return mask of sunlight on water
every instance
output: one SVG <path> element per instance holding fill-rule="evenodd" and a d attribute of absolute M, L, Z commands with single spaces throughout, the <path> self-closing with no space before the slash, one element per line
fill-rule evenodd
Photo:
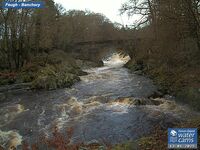
<path fill-rule="evenodd" d="M 131 58 L 127 55 L 125 55 L 118 53 L 113 53 L 109 58 L 105 59 L 103 59 L 103 62 L 105 66 L 109 66 L 120 67 L 126 64 L 130 59 Z"/>

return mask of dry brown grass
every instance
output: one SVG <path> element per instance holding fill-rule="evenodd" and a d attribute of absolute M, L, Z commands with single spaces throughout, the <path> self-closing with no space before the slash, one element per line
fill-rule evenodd
<path fill-rule="evenodd" d="M 39 143 L 34 144 L 30 145 L 26 142 L 23 142 L 22 149 L 25 150 L 37 150 L 41 149 L 39 147 L 42 145 L 48 148 L 48 149 L 52 149 L 52 148 L 56 150 L 78 150 L 82 149 L 93 150 L 99 150 L 99 149 L 102 145 L 96 143 L 87 145 L 81 142 L 79 143 L 75 143 L 75 144 L 71 142 L 72 136 L 74 132 L 73 128 L 68 128 L 66 132 L 67 137 L 66 137 L 61 133 L 59 132 L 57 127 L 54 127 L 52 134 L 53 135 L 52 138 L 48 138 L 44 137 L 41 138 Z M 107 144 L 106 145 L 106 150 L 111 150 L 111 145 Z"/>

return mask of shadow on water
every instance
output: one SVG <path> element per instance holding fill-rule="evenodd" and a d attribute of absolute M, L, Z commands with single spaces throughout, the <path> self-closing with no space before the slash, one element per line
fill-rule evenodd
<path fill-rule="evenodd" d="M 147 97 L 153 94 L 156 90 L 156 89 L 151 80 L 143 76 L 132 74 L 125 68 L 123 66 L 130 58 L 127 56 L 122 56 L 118 54 L 113 54 L 112 56 L 104 61 L 105 67 L 93 68 L 86 70 L 89 74 L 81 77 L 81 81 L 73 86 L 69 89 L 61 89 L 53 91 L 40 91 L 10 92 L 7 97 L 8 102 L 0 104 L 0 144 L 5 147 L 9 147 L 11 145 L 20 145 L 21 141 L 25 140 L 29 142 L 36 142 L 41 134 L 42 135 L 51 136 L 51 130 L 55 125 L 61 132 L 65 132 L 66 128 L 70 127 L 74 127 L 74 133 L 72 139 L 73 142 L 88 142 L 95 139 L 100 142 L 106 141 L 113 144 L 132 139 L 136 139 L 149 133 L 156 124 L 160 124 L 164 126 L 168 126 L 175 121 L 180 121 L 182 116 L 189 112 L 187 109 L 181 106 L 177 106 L 174 101 L 170 100 L 158 99 L 155 101 L 148 100 Z"/>

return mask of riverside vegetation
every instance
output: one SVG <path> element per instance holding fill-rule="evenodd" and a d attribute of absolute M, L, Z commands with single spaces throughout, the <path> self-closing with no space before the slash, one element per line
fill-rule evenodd
<path fill-rule="evenodd" d="M 66 54 L 65 52 L 56 50 L 58 51 L 51 52 L 50 54 L 45 54 L 45 53 L 36 57 L 35 57 L 18 72 L 14 74 L 9 73 L 5 73 L 1 75 L 1 84 L 21 83 L 25 83 L 27 82 L 31 83 L 29 88 L 36 89 L 46 89 L 48 90 L 55 89 L 63 87 L 69 87 L 74 83 L 80 80 L 79 76 L 87 74 L 88 73 L 83 72 L 77 65 L 75 60 Z"/>
<path fill-rule="evenodd" d="M 140 2 L 136 0 L 131 0 L 123 5 L 121 11 L 123 13 L 127 13 L 131 16 L 135 14 L 140 14 L 142 18 L 139 22 L 135 24 L 136 28 L 135 35 L 137 38 L 134 46 L 129 48 L 129 53 L 132 59 L 126 66 L 133 71 L 137 71 L 137 73 L 149 75 L 160 88 L 161 92 L 175 95 L 180 102 L 189 103 L 195 110 L 200 110 L 200 77 L 199 79 L 200 70 L 200 5 L 198 0 L 178 0 L 174 1 L 170 0 L 157 0 L 153 1 L 147 0 Z"/>
<path fill-rule="evenodd" d="M 88 74 L 80 69 L 84 67 L 93 67 L 102 65 L 102 63 L 93 62 L 89 61 L 91 56 L 90 53 L 94 53 L 94 51 L 78 51 L 80 57 L 76 57 L 73 52 L 73 46 L 80 42 L 131 39 L 132 41 L 126 45 L 122 45 L 122 47 L 131 59 L 125 66 L 136 74 L 145 75 L 149 76 L 155 83 L 158 87 L 161 94 L 155 96 L 162 96 L 166 94 L 174 95 L 179 103 L 189 104 L 192 109 L 199 111 L 200 107 L 200 17 L 200 0 L 146 0 L 142 1 L 136 0 L 130 0 L 123 4 L 120 11 L 122 14 L 127 13 L 130 17 L 138 14 L 142 18 L 131 27 L 121 25 L 117 23 L 113 23 L 102 14 L 85 11 L 74 10 L 66 11 L 60 4 L 55 4 L 53 0 L 44 0 L 47 6 L 45 9 L 33 10 L 27 10 L 0 9 L 0 85 L 4 86 L 6 85 L 27 83 L 31 89 L 45 89 L 49 90 L 71 86 L 80 80 L 80 76 Z M 68 131 L 69 136 L 66 140 L 57 130 L 53 131 L 54 137 L 51 139 L 43 139 L 44 145 L 62 150 L 65 149 L 92 149 L 90 150 L 99 149 L 126 150 L 139 149 L 146 150 L 150 149 L 155 150 L 166 149 L 167 145 L 167 133 L 166 128 L 159 127 L 148 136 L 140 138 L 134 141 L 130 141 L 112 146 L 108 144 L 102 145 L 97 143 L 92 145 L 76 144 L 70 144 L 72 129 Z M 200 129 L 200 120 L 194 116 L 193 119 L 175 124 L 173 127 L 194 127 Z M 23 143 L 23 150 L 29 149 L 29 145 Z M 32 145 L 32 149 L 37 149 L 37 145 Z M 81 55 L 88 56 L 82 60 Z M 200 143 L 200 136 L 198 136 L 198 143 Z"/>
<path fill-rule="evenodd" d="M 146 137 L 139 138 L 138 140 L 132 141 L 128 141 L 122 144 L 118 144 L 113 146 L 108 143 L 104 143 L 104 145 L 101 144 L 95 141 L 92 142 L 94 143 L 88 144 L 79 143 L 77 144 L 70 144 L 70 141 L 72 137 L 73 132 L 73 128 L 71 128 L 67 129 L 67 138 L 62 135 L 56 128 L 53 131 L 53 137 L 50 139 L 41 138 L 40 142 L 36 144 L 34 144 L 30 147 L 34 150 L 38 150 L 40 148 L 54 148 L 62 150 L 148 150 L 150 149 L 155 150 L 159 150 L 163 149 L 163 150 L 167 149 L 167 145 L 168 135 L 166 130 L 164 130 L 158 126 L 157 126 L 153 132 L 152 130 L 152 135 L 150 135 Z M 196 128 L 200 129 L 200 121 L 199 119 L 195 119 L 190 121 L 175 125 L 174 127 L 179 127 L 186 128 L 190 127 L 191 128 Z M 29 146 L 26 142 L 23 145 L 23 150 L 29 150 Z M 200 138 L 198 135 L 198 148 L 200 145 Z"/>
<path fill-rule="evenodd" d="M 30 88 L 35 89 L 41 88 L 48 89 L 53 89 L 70 86 L 77 81 L 80 80 L 78 76 L 86 74 L 79 68 L 86 64 L 93 67 L 96 62 L 91 62 L 85 59 L 83 61 L 81 57 L 75 59 L 71 54 L 74 51 L 72 46 L 81 41 L 102 40 L 115 38 L 120 36 L 122 32 L 118 26 L 110 22 L 103 14 L 95 13 L 88 11 L 71 10 L 67 11 L 60 5 L 55 3 L 53 0 L 44 0 L 46 7 L 43 9 L 23 9 L 22 11 L 15 9 L 0 9 L 0 85 L 8 85 L 17 83 L 31 82 Z M 85 54 L 85 52 L 81 52 L 79 53 Z"/>

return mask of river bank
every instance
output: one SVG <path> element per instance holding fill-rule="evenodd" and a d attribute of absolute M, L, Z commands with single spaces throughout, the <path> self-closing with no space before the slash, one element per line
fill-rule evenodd
<path fill-rule="evenodd" d="M 162 74 L 156 73 L 156 69 L 148 70 L 147 66 L 141 62 L 136 62 L 132 60 L 125 65 L 125 67 L 131 70 L 131 72 L 141 75 L 146 75 L 152 79 L 157 86 L 158 88 L 158 92 L 151 96 L 160 97 L 164 97 L 164 96 L 169 94 L 177 97 L 175 97 L 176 102 L 177 102 L 182 105 L 189 104 L 190 109 L 194 109 L 199 110 L 200 106 L 199 100 L 200 96 L 200 92 L 198 88 L 196 89 L 195 89 L 191 87 L 183 86 L 184 90 L 180 90 L 180 85 L 175 84 L 177 83 L 171 84 L 174 80 L 170 80 L 170 75 L 165 75 L 165 78 Z M 168 137 L 167 129 L 163 128 L 159 125 L 154 128 L 154 129 L 152 133 L 146 136 L 134 141 L 129 141 L 123 144 L 119 144 L 114 146 L 113 150 L 136 150 L 140 149 L 145 150 L 153 149 L 154 150 L 167 149 L 167 145 Z M 168 127 L 173 128 L 196 128 L 200 131 L 200 121 L 199 116 L 194 115 L 189 118 L 178 123 L 176 122 L 175 121 L 173 125 L 168 126 Z M 198 147 L 200 147 L 200 134 L 198 131 Z M 169 82 L 171 83 L 166 83 Z M 190 90 L 185 90 L 188 89 Z"/>
<path fill-rule="evenodd" d="M 114 148 L 116 144 L 137 140 L 143 137 L 150 135 L 153 131 L 156 125 L 160 125 L 164 131 L 170 126 L 175 126 L 175 123 L 179 123 L 198 114 L 192 111 L 186 107 L 181 105 L 177 105 L 173 99 L 149 98 L 158 90 L 151 80 L 147 77 L 131 73 L 129 70 L 123 67 L 124 62 L 120 56 L 115 56 L 108 60 L 103 67 L 96 67 L 84 70 L 88 74 L 80 77 L 81 81 L 76 83 L 69 88 L 46 91 L 24 91 L 8 92 L 6 101 L 0 104 L 0 111 L 1 128 L 0 137 L 3 142 L 2 147 L 17 146 L 21 149 L 25 146 L 37 146 L 37 149 L 58 148 L 61 146 L 74 148 L 78 146 L 80 149 L 84 147 L 91 149 L 91 145 L 100 147 L 105 149 Z M 41 143 L 40 137 L 44 138 L 44 143 Z M 70 142 L 65 143 L 66 140 Z"/>
<path fill-rule="evenodd" d="M 31 59 L 30 62 L 26 63 L 21 69 L 15 72 L 11 72 L 4 70 L 0 73 L 0 92 L 7 91 L 5 90 L 26 89 L 42 89 L 51 90 L 61 88 L 69 87 L 80 80 L 80 76 L 88 74 L 80 69 L 82 68 L 93 67 L 102 65 L 101 63 L 97 63 L 79 59 L 75 59 L 68 54 L 63 51 L 55 50 L 57 51 L 51 51 L 49 54 L 45 53 L 39 55 Z"/>
<path fill-rule="evenodd" d="M 172 95 L 176 97 L 176 101 L 180 103 L 187 104 L 189 104 L 192 108 L 196 110 L 200 110 L 200 91 L 198 78 L 195 73 L 192 77 L 192 74 L 191 77 L 186 75 L 186 76 L 182 73 L 180 73 L 184 76 L 177 76 L 176 72 L 173 73 L 175 74 L 171 74 L 165 70 L 160 70 L 160 68 L 148 68 L 148 67 L 144 62 L 140 61 L 137 62 L 133 60 L 131 60 L 124 66 L 129 69 L 133 72 L 137 74 L 144 75 L 146 75 L 154 81 L 154 83 L 158 88 L 158 89 L 160 96 L 167 95 Z"/>

